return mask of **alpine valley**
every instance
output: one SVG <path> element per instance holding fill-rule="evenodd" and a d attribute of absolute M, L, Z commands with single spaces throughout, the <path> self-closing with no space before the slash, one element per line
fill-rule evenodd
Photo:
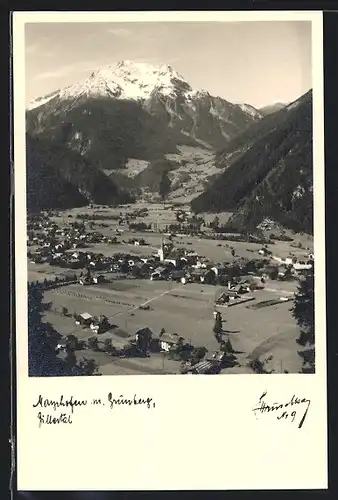
<path fill-rule="evenodd" d="M 28 104 L 26 112 L 27 184 L 28 211 L 46 208 L 68 208 L 93 204 L 116 205 L 130 203 L 138 197 L 150 202 L 158 199 L 158 190 L 163 172 L 167 172 L 171 183 L 171 189 L 168 199 L 172 201 L 183 199 L 191 203 L 194 213 L 230 211 L 234 213 L 228 223 L 231 230 L 255 229 L 264 219 L 270 218 L 285 227 L 298 231 L 312 232 L 312 91 L 287 105 L 278 104 L 259 110 L 248 104 L 235 104 L 201 89 L 193 89 L 188 82 L 169 65 L 156 66 L 128 61 L 123 61 L 92 72 L 87 79 L 33 100 Z"/>

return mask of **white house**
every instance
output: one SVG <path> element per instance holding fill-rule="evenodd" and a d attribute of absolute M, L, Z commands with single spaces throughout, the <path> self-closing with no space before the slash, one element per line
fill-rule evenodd
<path fill-rule="evenodd" d="M 312 268 L 312 264 L 307 264 L 298 262 L 293 264 L 293 268 L 298 271 L 301 270 L 308 270 Z"/>
<path fill-rule="evenodd" d="M 212 268 L 211 266 L 211 269 L 215 274 L 217 277 L 219 273 L 219 268 L 217 266 L 213 266 Z"/>
<path fill-rule="evenodd" d="M 278 262 L 279 262 L 286 265 L 292 265 L 294 262 L 294 258 L 292 257 L 288 257 L 284 258 L 277 256 L 272 256 L 272 258 Z"/>
<path fill-rule="evenodd" d="M 91 323 L 93 319 L 92 315 L 86 312 L 81 314 L 80 313 L 78 321 L 83 324 L 87 325 L 87 327 Z"/>
<path fill-rule="evenodd" d="M 192 250 L 186 250 L 185 253 L 186 256 L 189 257 L 198 257 L 198 255 L 196 251 Z"/>
<path fill-rule="evenodd" d="M 200 269 L 205 269 L 207 267 L 207 263 L 204 260 L 198 259 L 196 264 L 192 266 L 193 268 Z"/>
<path fill-rule="evenodd" d="M 151 273 L 150 280 L 158 280 L 162 278 L 162 276 L 163 272 L 167 269 L 164 267 L 161 267 L 157 268 Z"/>
<path fill-rule="evenodd" d="M 176 333 L 171 334 L 163 333 L 164 334 L 160 334 L 159 340 L 160 348 L 162 351 L 169 352 L 170 349 L 182 343 L 184 339 Z"/>
<path fill-rule="evenodd" d="M 65 341 L 61 341 L 57 344 L 56 349 L 57 351 L 66 350 L 67 348 L 67 342 Z"/>

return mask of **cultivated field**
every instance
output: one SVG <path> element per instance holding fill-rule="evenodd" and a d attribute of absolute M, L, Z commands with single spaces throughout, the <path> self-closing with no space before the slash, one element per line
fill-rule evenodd
<path fill-rule="evenodd" d="M 53 308 L 60 312 L 47 311 L 45 317 L 61 334 L 74 333 L 80 340 L 92 336 L 92 331 L 76 326 L 72 318 L 63 317 L 60 313 L 63 306 L 68 308 L 69 312 L 88 312 L 93 315 L 105 314 L 115 326 L 109 334 L 115 345 L 122 347 L 127 341 L 128 336 L 133 336 L 138 329 L 148 327 L 157 335 L 163 327 L 167 332 L 178 333 L 194 346 L 204 346 L 211 351 L 218 350 L 219 346 L 212 331 L 214 303 L 215 299 L 222 291 L 219 287 L 198 284 L 176 285 L 170 282 L 154 282 L 143 280 L 130 280 L 110 283 L 104 286 L 92 286 L 70 285 L 45 293 L 45 302 L 53 302 Z M 225 321 L 223 327 L 228 334 L 237 353 L 238 360 L 241 365 L 246 365 L 248 361 L 247 356 L 259 348 L 259 355 L 263 354 L 280 343 L 294 341 L 300 335 L 290 311 L 291 302 L 285 302 L 255 310 L 248 307 L 252 302 L 226 308 L 219 305 L 217 309 L 221 312 Z M 278 282 L 270 282 L 264 290 L 254 292 L 255 302 L 263 301 L 292 294 L 292 286 L 275 287 Z M 134 368 L 136 373 L 147 368 L 161 369 L 163 361 L 162 357 L 157 355 L 139 360 L 128 360 L 128 369 Z M 165 360 L 165 371 L 177 372 L 180 363 Z M 283 357 L 283 370 L 292 368 L 288 362 L 288 356 Z M 138 306 L 147 304 L 151 306 L 149 310 L 140 310 Z M 112 362 L 112 357 L 106 356 L 107 364 Z M 110 368 L 105 365 L 104 373 Z M 112 371 L 117 363 L 113 362 Z M 97 353 L 92 353 L 95 358 Z"/>

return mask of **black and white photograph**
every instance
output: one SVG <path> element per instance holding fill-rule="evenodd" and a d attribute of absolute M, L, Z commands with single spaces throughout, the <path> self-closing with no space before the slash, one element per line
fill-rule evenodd
<path fill-rule="evenodd" d="M 27 22 L 25 26 L 26 220 L 27 234 L 28 366 L 30 377 L 133 375 L 239 374 L 315 374 L 315 356 L 313 114 L 312 27 L 310 20 L 266 21 L 192 22 Z"/>
<path fill-rule="evenodd" d="M 327 488 L 326 310 L 323 19 L 322 12 L 298 11 L 39 12 L 13 14 L 13 118 L 15 277 L 15 332 L 17 482 L 19 491 L 124 491 L 298 490 Z M 205 443 L 214 460 L 210 465 L 201 459 Z M 245 450 L 262 450 L 254 459 Z M 190 443 L 185 454 L 177 443 Z M 215 423 L 216 417 L 222 421 L 225 433 Z M 167 473 L 175 463 L 175 474 Z"/>

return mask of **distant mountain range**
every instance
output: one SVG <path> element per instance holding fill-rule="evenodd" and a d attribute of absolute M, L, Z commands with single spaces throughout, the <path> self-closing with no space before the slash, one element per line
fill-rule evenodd
<path fill-rule="evenodd" d="M 280 110 L 288 105 L 288 103 L 286 103 L 276 102 L 276 103 L 269 105 L 263 107 L 259 109 L 259 112 L 264 116 L 274 113 Z"/>
<path fill-rule="evenodd" d="M 312 135 L 312 90 L 279 111 L 269 115 L 240 134 L 216 155 L 216 164 L 223 172 L 215 177 L 203 193 L 192 201 L 192 209 L 197 212 L 230 210 L 235 212 L 227 224 L 230 231 L 255 230 L 263 218 L 269 218 L 296 231 L 312 232 L 313 216 Z"/>

